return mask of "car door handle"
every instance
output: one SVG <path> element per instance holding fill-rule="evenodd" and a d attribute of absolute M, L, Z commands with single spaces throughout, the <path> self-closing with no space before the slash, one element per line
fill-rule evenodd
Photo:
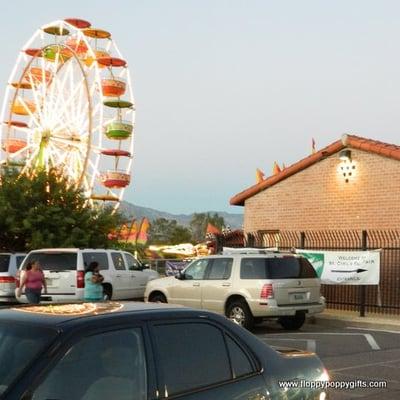
<path fill-rule="evenodd" d="M 200 285 L 200 283 L 193 283 L 193 287 L 199 287 Z"/>
<path fill-rule="evenodd" d="M 120 277 L 122 276 L 117 274 L 116 277 Z"/>
<path fill-rule="evenodd" d="M 225 283 L 221 285 L 224 287 L 229 287 L 232 285 L 229 283 Z"/>
<path fill-rule="evenodd" d="M 131 275 L 132 278 L 136 278 L 136 276 L 135 275 Z"/>

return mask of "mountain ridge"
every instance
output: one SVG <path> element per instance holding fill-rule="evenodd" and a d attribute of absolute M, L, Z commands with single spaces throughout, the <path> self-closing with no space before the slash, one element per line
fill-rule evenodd
<path fill-rule="evenodd" d="M 125 217 L 130 218 L 143 219 L 141 218 L 147 217 L 151 222 L 159 218 L 164 218 L 170 220 L 176 220 L 181 225 L 188 227 L 194 213 L 188 214 L 175 214 L 147 207 L 136 205 L 126 201 L 122 201 L 119 210 Z M 205 211 L 203 212 L 212 214 L 216 213 L 220 216 L 224 218 L 226 224 L 232 229 L 241 229 L 243 225 L 243 214 L 237 214 L 220 211 Z"/>

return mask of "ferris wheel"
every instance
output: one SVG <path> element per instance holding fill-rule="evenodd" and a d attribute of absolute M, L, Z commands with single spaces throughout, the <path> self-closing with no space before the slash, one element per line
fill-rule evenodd
<path fill-rule="evenodd" d="M 61 171 L 74 183 L 81 186 L 89 201 L 113 202 L 114 207 L 118 207 L 125 189 L 130 184 L 133 149 L 133 137 L 135 110 L 129 71 L 125 61 L 108 31 L 91 27 L 90 23 L 80 19 L 71 18 L 46 24 L 37 30 L 21 51 L 9 79 L 0 119 L 0 165 L 13 166 L 24 172 L 54 168 Z"/>

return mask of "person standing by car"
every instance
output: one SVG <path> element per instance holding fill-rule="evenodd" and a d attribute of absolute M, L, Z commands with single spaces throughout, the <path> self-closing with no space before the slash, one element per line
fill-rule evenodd
<path fill-rule="evenodd" d="M 103 288 L 102 284 L 104 277 L 100 274 L 99 270 L 99 266 L 98 262 L 94 261 L 89 264 L 86 270 L 85 277 L 84 300 L 92 302 L 99 301 L 103 300 Z"/>
<path fill-rule="evenodd" d="M 34 304 L 39 304 L 42 290 L 44 287 L 44 292 L 47 293 L 47 287 L 45 277 L 43 272 L 38 261 L 33 261 L 26 266 L 25 274 L 23 274 L 20 286 L 18 293 L 20 294 L 25 286 L 25 294 L 29 303 Z"/>

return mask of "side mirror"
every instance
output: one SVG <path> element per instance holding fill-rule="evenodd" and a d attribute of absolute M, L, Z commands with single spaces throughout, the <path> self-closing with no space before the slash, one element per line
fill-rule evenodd
<path fill-rule="evenodd" d="M 150 269 L 150 267 L 151 267 L 149 263 L 144 264 L 142 265 L 143 269 Z"/>
<path fill-rule="evenodd" d="M 175 278 L 179 280 L 184 280 L 186 279 L 185 274 L 181 271 L 180 270 L 176 276 L 175 274 Z"/>

